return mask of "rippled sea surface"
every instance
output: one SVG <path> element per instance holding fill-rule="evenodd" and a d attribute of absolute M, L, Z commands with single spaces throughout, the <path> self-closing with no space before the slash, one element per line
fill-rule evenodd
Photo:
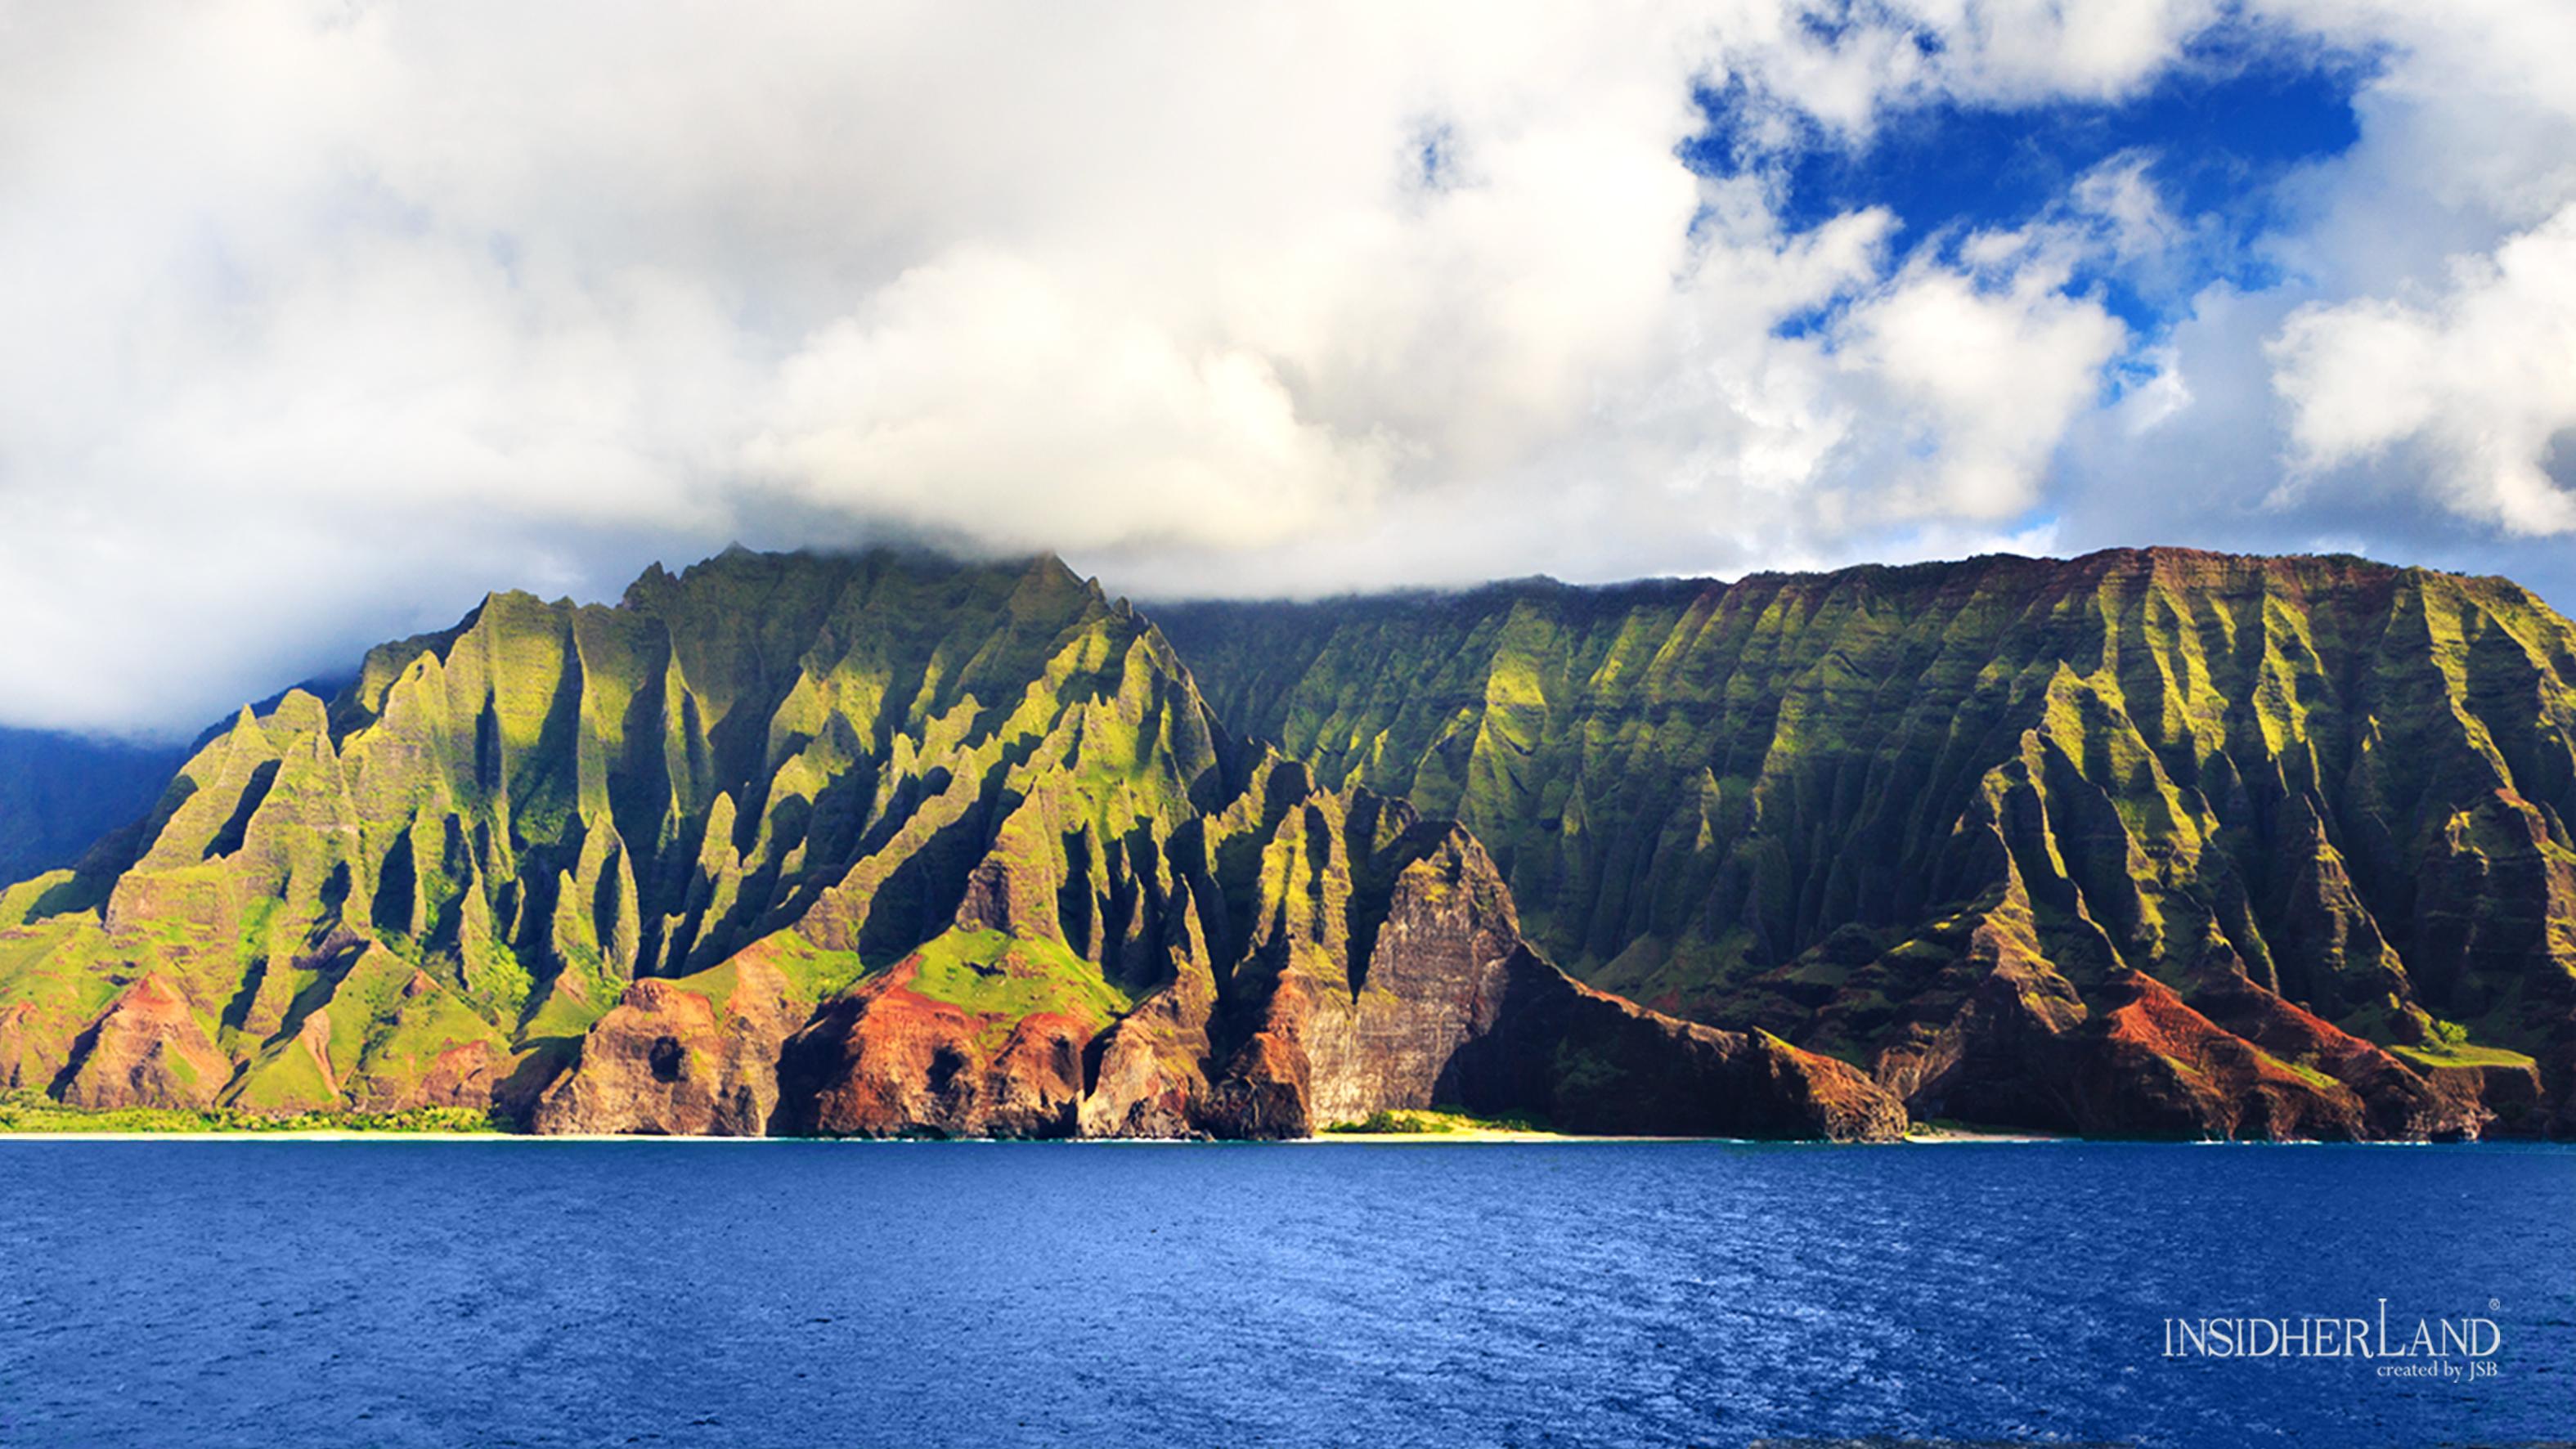
<path fill-rule="evenodd" d="M 1657 1445 L 1821 1436 L 2355 1446 L 2576 1438 L 2576 1150 L 2529 1147 L 2396 1148 L 1989 1144 L 1875 1148 L 1634 1143 L 1230 1146 L 0 1140 L 0 1445 Z M 2384 1297 L 2392 1320 L 2483 1314 L 2503 1333 L 2491 1378 L 2386 1380 L 2371 1361 L 2166 1359 L 2166 1318 L 2371 1314 Z"/>

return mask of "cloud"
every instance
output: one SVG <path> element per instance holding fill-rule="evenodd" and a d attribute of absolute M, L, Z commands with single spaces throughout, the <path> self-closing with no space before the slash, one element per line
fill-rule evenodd
<path fill-rule="evenodd" d="M 2107 4 L 2070 3 L 2066 0 L 1874 0 L 1870 3 L 1713 6 L 1706 19 L 1722 40 L 1729 75 L 1788 113 L 1851 137 L 1864 139 L 1886 113 L 1948 101 L 1987 105 L 2026 106 L 2067 100 L 2110 101 L 2133 95 L 2179 58 L 2188 41 L 2227 13 L 2220 0 L 2124 0 Z M 1766 139 L 1777 144 L 1787 132 L 1775 129 Z"/>
<path fill-rule="evenodd" d="M 2178 305 L 2169 335 L 2125 364 L 2134 374 L 2124 396 L 2072 426 L 2051 499 L 2070 547 L 2160 537 L 2221 547 L 2300 550 L 2324 542 L 2436 566 L 2513 574 L 2566 604 L 2576 601 L 2576 567 L 2555 538 L 2576 524 L 2564 439 L 2576 415 L 2576 294 L 2568 287 L 2576 213 L 2576 13 L 2551 2 L 2434 7 L 2355 0 L 2268 0 L 2253 11 L 2270 44 L 2361 69 L 2352 102 L 2361 136 L 2348 151 L 2301 169 L 2258 203 L 2274 214 L 2249 256 Z M 2188 252 L 2214 239 L 2182 217 L 2173 247 Z"/>
<path fill-rule="evenodd" d="M 2420 306 L 2378 298 L 2304 308 L 2292 314 L 2270 345 L 2278 388 L 2290 406 L 2289 440 L 2300 471 L 2293 484 L 2342 464 L 2374 458 L 2403 443 L 2421 449 L 2420 471 L 2445 505 L 2518 534 L 2562 534 L 2576 529 L 2576 494 L 2551 476 L 2548 468 L 2559 441 L 2576 427 L 2576 205 L 2502 244 L 2492 255 L 2459 258 L 2447 290 Z"/>
<path fill-rule="evenodd" d="M 743 452 L 747 471 L 822 511 L 889 517 L 967 532 L 994 546 L 1023 549 L 1096 547 L 1148 532 L 1179 546 L 1252 547 L 1305 533 L 1338 511 L 1367 509 L 1385 488 L 1396 446 L 1382 434 L 1347 435 L 1302 415 L 1274 354 L 1228 339 L 1193 345 L 1159 320 L 1091 298 L 1023 258 L 969 249 L 904 273 L 856 315 L 826 326 L 780 366 L 775 396 Z"/>
<path fill-rule="evenodd" d="M 580 5 L 235 4 L 0 10 L 0 674 L 0 723 L 179 731 L 383 637 L 447 623 L 491 586 L 604 597 L 652 557 L 913 535 L 989 551 L 1053 547 L 1135 591 L 1306 592 L 1543 571 L 1591 579 L 2295 527 L 2319 537 L 2318 510 L 2364 496 L 2503 522 L 2505 462 L 2544 467 L 2556 402 L 2536 383 L 2480 385 L 2484 343 L 2535 346 L 2549 259 L 2506 253 L 2569 205 L 2565 95 L 2539 6 L 2493 40 L 2409 6 L 2165 3 L 1729 0 L 1714 4 L 1028 8 L 783 5 L 742 12 Z M 2150 90 L 2210 25 L 2258 25 L 2277 45 L 2379 56 L 2355 156 L 2294 179 L 2266 247 L 2280 286 L 2241 294 L 2199 287 L 2212 232 L 2156 191 L 2147 152 L 2115 156 L 2014 228 L 1920 239 L 1881 205 L 1790 221 L 1783 158 L 1822 146 L 1860 163 L 1891 116 L 2120 101 Z M 2334 369 L 2339 329 L 2367 326 L 2412 364 L 2447 369 L 2414 427 Z M 1709 93 L 1740 96 L 1728 175 L 1685 165 Z M 2488 484 L 2421 491 L 2384 462 L 2419 453 L 2464 476 L 2465 439 L 2493 446 Z M 2170 336 L 2136 336 L 2104 301 L 2103 277 L 2176 302 Z M 2197 499 L 2187 517 L 2139 516 L 2144 497 Z M 2307 480 L 2296 498 L 2271 497 L 2294 451 Z"/>
<path fill-rule="evenodd" d="M 1882 440 L 1909 461 L 1877 459 L 1873 474 L 1887 493 L 1884 517 L 1919 515 L 1977 521 L 2006 520 L 2036 502 L 2043 470 L 2064 431 L 2097 392 L 2099 370 L 2115 355 L 2126 330 L 2094 303 L 2067 297 L 2057 288 L 2064 276 L 2043 262 L 2022 268 L 2004 288 L 1982 288 L 1970 275 L 1919 263 L 1847 319 L 1844 361 L 1863 386 Z"/>
<path fill-rule="evenodd" d="M 1086 14 L 947 7 L 773 7 L 751 15 L 573 5 L 527 14 L 469 7 L 242 3 L 112 11 L 12 9 L 0 79 L 0 461 L 0 721 L 177 730 L 384 635 L 444 622 L 487 586 L 605 593 L 652 555 L 914 533 L 993 550 L 1060 547 L 1147 587 L 1312 590 L 1542 569 L 1607 574 L 1823 552 L 1892 518 L 1999 520 L 2032 499 L 2053 438 L 2113 335 L 2093 303 L 1917 264 L 1890 274 L 1884 212 L 1785 229 L 1760 185 L 1694 175 L 1675 149 L 1705 125 L 1694 88 L 1758 78 L 1770 106 L 1844 125 L 1954 90 L 2020 96 L 2136 85 L 2191 7 L 2117 25 L 2014 6 L 1912 7 L 1820 26 L 1803 5 L 1748 0 L 1706 7 L 1134 8 Z M 1783 324 L 1822 307 L 1836 320 L 1801 336 Z"/>
<path fill-rule="evenodd" d="M 2123 3 L 2089 4 L 2056 0 L 1900 0 L 1894 8 L 1938 41 L 1931 67 L 1943 93 L 1973 100 L 2025 103 L 2068 97 L 2109 100 L 2135 91 L 2175 60 L 2187 40 L 2222 15 L 2217 0 L 2127 0 Z"/>

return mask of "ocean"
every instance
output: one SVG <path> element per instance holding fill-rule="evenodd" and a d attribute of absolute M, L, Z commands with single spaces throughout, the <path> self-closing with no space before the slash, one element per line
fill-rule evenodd
<path fill-rule="evenodd" d="M 0 1446 L 283 1446 L 1741 1445 L 1776 1438 L 2373 1446 L 2576 1438 L 2576 1148 L 2533 1146 L 2214 1146 L 2043 1142 L 1854 1147 L 1636 1142 L 1227 1145 L 394 1140 L 0 1140 Z M 2302 1352 L 2227 1357 L 2249 1319 L 2297 1329 Z M 2363 1344 L 2395 1350 L 2421 1326 L 2457 1352 L 2400 1359 L 2352 1353 L 2350 1318 L 2371 1324 Z"/>

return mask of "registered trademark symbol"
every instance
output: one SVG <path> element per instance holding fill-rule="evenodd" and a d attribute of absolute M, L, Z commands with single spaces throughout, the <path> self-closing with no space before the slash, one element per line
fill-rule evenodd
<path fill-rule="evenodd" d="M 2488 1305 L 2490 1312 L 2500 1310 L 2500 1300 L 2491 1297 Z"/>

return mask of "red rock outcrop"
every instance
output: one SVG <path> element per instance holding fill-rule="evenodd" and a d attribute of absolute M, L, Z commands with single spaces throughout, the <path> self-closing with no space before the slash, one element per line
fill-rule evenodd
<path fill-rule="evenodd" d="M 833 1000 L 787 1044 L 780 1072 L 788 1094 L 780 1125 L 790 1132 L 830 1136 L 1057 1137 L 1074 1135 L 1084 1091 L 1084 1055 L 1096 1025 L 1061 1013 L 1039 1012 L 1013 1021 L 979 1015 L 913 991 L 915 966 L 909 961 Z"/>
<path fill-rule="evenodd" d="M 487 1109 L 494 1103 L 499 1076 L 497 1055 L 488 1042 L 475 1041 L 459 1044 L 440 1053 L 414 1089 L 394 1102 L 396 1110 L 426 1107 L 452 1107 Z"/>
<path fill-rule="evenodd" d="M 2368 1109 L 2354 1089 L 2316 1069 L 2293 1067 L 2213 1024 L 2169 987 L 2141 973 L 2125 972 L 2105 985 L 2106 1009 L 2069 1042 L 2064 1091 L 2077 1127 L 2090 1135 L 2140 1137 L 2315 1139 L 2354 1140 L 2370 1136 Z"/>
<path fill-rule="evenodd" d="M 44 1072 L 38 1057 L 40 1047 L 29 1027 L 36 1011 L 31 1001 L 0 1006 L 0 1090 L 40 1089 L 52 1075 Z"/>
<path fill-rule="evenodd" d="M 781 1045 L 801 1014 L 787 1000 L 787 982 L 776 968 L 748 953 L 734 962 L 732 986 L 720 1012 L 708 995 L 665 978 L 637 981 L 583 1040 L 578 1062 L 543 1092 L 534 1111 L 534 1126 L 543 1133 L 761 1136 L 779 1099 L 775 1065 Z"/>
<path fill-rule="evenodd" d="M 1459 827 L 1421 821 L 1407 805 L 1366 794 L 1315 797 L 1294 772 L 1262 787 L 1260 818 L 1232 818 L 1234 870 L 1253 869 L 1230 893 L 1187 858 L 1170 875 L 1157 930 L 1164 980 L 1115 1020 L 1070 1006 L 999 1015 L 961 1002 L 1025 1000 L 1102 966 L 1067 956 L 1053 940 L 991 946 L 1004 899 L 1017 929 L 1043 927 L 1047 894 L 1009 872 L 983 871 L 951 928 L 987 943 L 971 949 L 951 935 L 831 998 L 781 1048 L 775 1132 L 853 1136 L 1300 1136 L 1383 1109 L 1440 1106 L 1543 1117 L 1573 1131 L 1883 1139 L 1903 1132 L 1904 1109 L 1858 1070 L 1759 1033 L 1728 1032 L 1674 1020 L 1572 982 L 1525 946 L 1508 891 L 1480 846 Z M 1244 922 L 1231 967 L 1220 976 L 1205 961 L 1232 921 Z M 629 1024 L 602 1022 L 612 1039 L 640 1037 Z M 935 995 L 925 974 L 935 953 L 942 975 Z"/>
<path fill-rule="evenodd" d="M 70 1065 L 55 1092 L 68 1105 L 94 1109 L 137 1107 L 188 1109 L 210 1106 L 228 1078 L 230 1065 L 207 1037 L 187 999 L 157 974 L 147 974 L 127 989 L 75 1041 Z"/>
<path fill-rule="evenodd" d="M 2233 971 L 2216 971 L 2194 986 L 2190 1004 L 2214 1025 L 2241 1038 L 2283 1063 L 2324 1073 L 2353 1091 L 2364 1103 L 2363 1135 L 2382 1139 L 2413 1140 L 2475 1138 L 2496 1115 L 2485 1104 L 2486 1082 L 2439 1086 L 2389 1052 L 2344 1031 Z"/>

